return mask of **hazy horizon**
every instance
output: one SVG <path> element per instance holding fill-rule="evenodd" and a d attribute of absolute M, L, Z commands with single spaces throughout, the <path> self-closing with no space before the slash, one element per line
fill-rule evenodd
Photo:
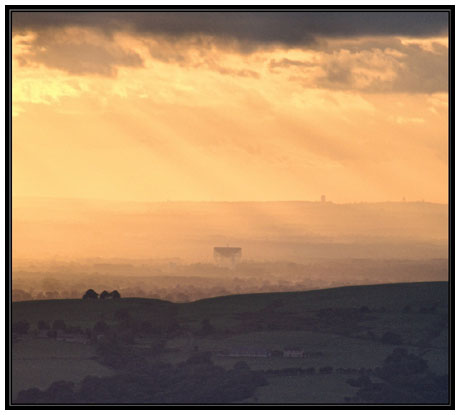
<path fill-rule="evenodd" d="M 34 260 L 43 263 L 58 258 L 84 263 L 89 258 L 124 258 L 128 262 L 174 260 L 186 264 L 207 263 L 214 271 L 213 246 L 241 246 L 243 263 L 291 263 L 304 265 L 314 261 L 350 261 L 359 258 L 369 261 L 422 261 L 448 257 L 448 13 L 389 13 L 255 12 L 143 13 L 90 13 L 15 12 L 12 19 L 13 143 L 12 183 L 13 261 Z"/>

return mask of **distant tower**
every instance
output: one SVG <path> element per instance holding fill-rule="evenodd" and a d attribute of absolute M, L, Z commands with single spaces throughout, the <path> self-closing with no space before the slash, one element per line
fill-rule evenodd
<path fill-rule="evenodd" d="M 237 262 L 241 259 L 242 253 L 242 248 L 238 247 L 214 247 L 214 259 L 218 265 L 223 266 L 234 268 Z"/>
<path fill-rule="evenodd" d="M 324 203 L 326 202 L 326 196 L 325 195 L 321 195 L 321 202 Z"/>

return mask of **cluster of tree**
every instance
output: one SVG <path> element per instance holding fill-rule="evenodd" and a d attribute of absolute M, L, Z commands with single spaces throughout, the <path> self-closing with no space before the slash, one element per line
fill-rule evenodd
<path fill-rule="evenodd" d="M 345 398 L 345 402 L 356 403 L 412 404 L 439 404 L 448 403 L 449 396 L 448 379 L 448 375 L 440 376 L 429 371 L 427 361 L 416 355 L 409 352 L 405 349 L 401 348 L 396 348 L 384 361 L 382 366 L 375 369 L 373 375 L 379 378 L 379 382 L 373 382 L 367 374 L 356 379 L 351 379 L 347 382 L 352 386 L 359 388 L 354 396 Z"/>
<path fill-rule="evenodd" d="M 108 299 L 120 299 L 121 297 L 120 293 L 116 290 L 113 291 L 109 293 L 108 291 L 104 290 L 100 295 L 95 291 L 92 289 L 88 289 L 85 293 L 82 298 L 82 299 L 86 300 L 87 299 L 99 299 L 103 300 Z"/>
<path fill-rule="evenodd" d="M 267 384 L 265 377 L 262 373 L 250 370 L 245 362 L 237 362 L 232 370 L 227 370 L 213 364 L 209 354 L 205 353 L 192 355 L 188 360 L 175 366 L 170 364 L 140 365 L 136 368 L 122 371 L 112 377 L 102 377 L 88 376 L 78 385 L 64 381 L 54 382 L 49 388 L 44 391 L 34 388 L 22 391 L 18 395 L 16 403 L 46 403 L 50 404 L 101 403 L 117 404 L 126 403 L 136 403 L 209 404 L 216 404 L 237 402 L 250 397 L 254 394 L 256 388 Z"/>
<path fill-rule="evenodd" d="M 269 369 L 264 371 L 264 373 L 268 375 L 281 376 L 288 376 L 309 375 L 313 375 L 317 373 L 315 368 L 313 367 L 306 368 L 298 367 L 287 367 L 289 368 L 277 369 Z"/>
<path fill-rule="evenodd" d="M 234 317 L 241 322 L 238 327 L 232 328 L 232 334 L 243 333 L 255 331 L 286 330 L 294 331 L 301 330 L 331 332 L 346 335 L 354 334 L 360 330 L 360 323 L 375 320 L 378 309 L 371 310 L 366 306 L 352 308 L 330 308 L 318 310 L 314 315 L 308 312 L 304 315 L 301 311 L 295 314 L 276 309 L 276 307 L 267 308 L 257 311 L 251 311 L 235 313 Z"/>
<path fill-rule="evenodd" d="M 29 330 L 30 326 L 30 325 L 27 321 L 23 320 L 22 320 L 15 323 L 13 323 L 11 328 L 13 334 L 19 334 L 19 335 L 23 334 L 27 334 Z"/>
<path fill-rule="evenodd" d="M 403 342 L 401 335 L 399 335 L 399 334 L 389 331 L 383 334 L 381 338 L 382 343 L 386 344 L 397 345 L 401 345 Z"/>

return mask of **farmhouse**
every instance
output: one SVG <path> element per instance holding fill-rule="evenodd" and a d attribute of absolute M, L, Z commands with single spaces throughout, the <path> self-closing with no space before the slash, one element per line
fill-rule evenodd
<path fill-rule="evenodd" d="M 224 352 L 219 355 L 223 356 L 230 357 L 263 358 L 268 358 L 271 356 L 271 352 L 269 350 L 245 349 L 235 349 L 228 352 Z"/>
<path fill-rule="evenodd" d="M 303 349 L 292 348 L 288 348 L 283 351 L 283 357 L 294 358 L 302 358 L 306 355 L 305 354 Z"/>
<path fill-rule="evenodd" d="M 42 330 L 38 330 L 37 334 L 37 338 L 47 338 L 49 337 L 48 335 L 48 331 L 50 330 L 46 329 L 40 329 Z"/>
<path fill-rule="evenodd" d="M 73 333 L 66 333 L 60 332 L 62 333 L 58 333 L 56 339 L 57 341 L 61 341 L 73 343 L 78 343 L 85 344 L 89 343 L 89 339 L 85 336 L 83 334 Z"/>

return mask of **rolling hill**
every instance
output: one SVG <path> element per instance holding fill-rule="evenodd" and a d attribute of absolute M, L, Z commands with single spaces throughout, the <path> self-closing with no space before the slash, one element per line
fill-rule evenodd
<path fill-rule="evenodd" d="M 241 402 L 312 403 L 343 403 L 346 396 L 352 396 L 356 389 L 347 383 L 351 375 L 375 370 L 398 346 L 426 360 L 430 371 L 440 376 L 448 374 L 448 312 L 449 284 L 441 282 L 415 283 L 344 287 L 316 291 L 236 295 L 206 299 L 182 304 L 156 300 L 124 297 L 120 300 L 45 300 L 12 303 L 13 325 L 26 320 L 30 326 L 28 334 L 18 336 L 12 347 L 13 397 L 22 389 L 34 387 L 45 389 L 56 380 L 70 380 L 77 384 L 87 375 L 108 376 L 118 371 L 98 359 L 98 340 L 84 344 L 74 344 L 52 338 L 39 338 L 35 331 L 40 320 L 48 322 L 63 320 L 67 326 L 79 327 L 83 330 L 92 329 L 103 320 L 108 330 L 121 335 L 126 325 L 131 329 L 130 353 L 141 354 L 149 363 L 161 362 L 176 365 L 197 353 L 208 353 L 214 364 L 229 370 L 239 361 L 244 361 L 250 369 L 264 374 L 268 383 L 256 389 L 254 394 Z M 283 350 L 303 350 L 304 358 L 283 358 Z M 265 350 L 270 352 L 270 357 L 253 357 L 240 350 Z M 151 352 L 160 339 L 162 344 L 158 352 Z M 313 368 L 315 375 L 307 374 Z"/>

